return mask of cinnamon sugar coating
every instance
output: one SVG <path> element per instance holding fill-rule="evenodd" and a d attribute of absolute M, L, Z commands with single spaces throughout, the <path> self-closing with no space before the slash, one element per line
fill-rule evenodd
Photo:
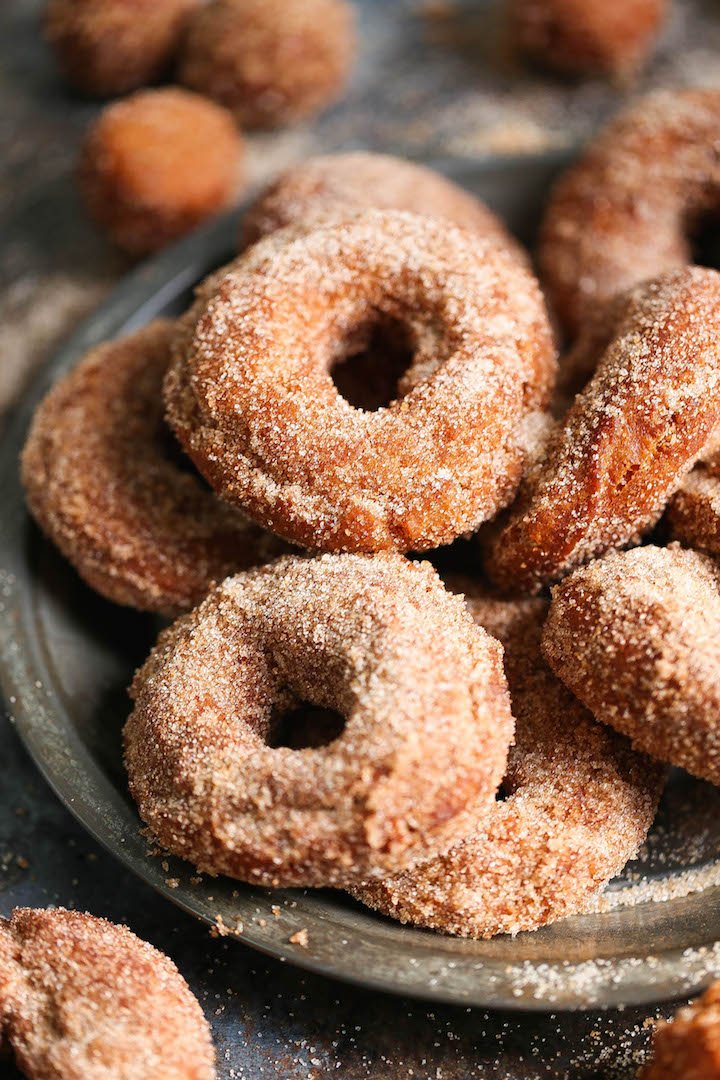
<path fill-rule="evenodd" d="M 509 11 L 512 37 L 519 50 L 548 68 L 571 74 L 603 74 L 628 75 L 637 70 L 647 57 L 655 41 L 667 10 L 667 0 L 603 0 L 603 4 L 585 0 L 510 0 Z"/>
<path fill-rule="evenodd" d="M 90 586 L 117 603 L 168 614 L 189 609 L 206 594 L 212 582 L 281 553 L 285 547 L 214 496 L 183 459 L 163 420 L 162 383 L 169 360 L 174 323 L 158 320 L 130 336 L 93 348 L 81 362 L 54 386 L 37 410 L 22 455 L 22 477 L 30 510 L 38 523 Z"/>
<path fill-rule="evenodd" d="M 502 788 L 504 797 L 473 828 L 468 838 L 446 853 L 423 862 L 404 873 L 352 888 L 354 897 L 398 920 L 459 935 L 479 938 L 534 929 L 586 908 L 595 894 L 635 855 L 653 820 L 663 780 L 662 771 L 643 756 L 632 752 L 626 740 L 600 725 L 549 670 L 540 653 L 540 634 L 547 606 L 541 599 L 502 601 L 489 598 L 480 587 L 464 580 L 451 580 L 451 587 L 466 589 L 468 606 L 477 622 L 502 641 L 517 733 Z"/>
<path fill-rule="evenodd" d="M 329 220 L 308 229 L 290 227 L 265 238 L 201 288 L 197 301 L 186 318 L 166 385 L 167 416 L 183 446 L 215 489 L 260 523 L 292 541 L 324 550 L 426 550 L 474 529 L 513 499 L 527 453 L 528 428 L 546 404 L 555 374 L 553 342 L 543 301 L 534 278 L 502 248 L 445 222 L 396 211 L 368 211 L 346 220 Z M 391 404 L 372 412 L 353 408 L 337 391 L 329 370 L 383 322 L 403 326 L 412 340 L 414 356 Z"/>
<path fill-rule="evenodd" d="M 595 372 L 599 362 L 618 333 L 627 310 L 627 292 L 615 296 L 605 304 L 590 311 L 573 342 L 559 354 L 559 372 L 554 399 L 567 402 L 566 413 L 575 396 L 585 388 Z"/>
<path fill-rule="evenodd" d="M 344 554 L 307 559 L 289 557 L 225 581 L 193 612 L 165 631 L 132 685 L 135 706 L 124 731 L 130 788 L 143 818 L 165 847 L 211 873 L 222 873 L 265 885 L 338 885 L 404 868 L 429 851 L 443 850 L 466 831 L 470 820 L 489 809 L 504 768 L 513 727 L 499 644 L 474 625 L 461 600 L 448 594 L 430 564 L 412 563 L 395 554 L 367 556 Z M 329 745 L 299 749 L 270 745 L 274 717 L 293 711 L 302 702 L 339 712 L 347 721 L 341 734 Z"/>
<path fill-rule="evenodd" d="M 639 1074 L 639 1080 L 720 1080 L 720 982 L 716 982 L 695 1002 L 679 1010 L 671 1021 L 660 1023 L 653 1033 L 651 1061 Z"/>
<path fill-rule="evenodd" d="M 13 1053 L 18 1067 L 30 1080 L 215 1080 L 214 1056 L 209 1027 L 201 1009 L 175 965 L 167 957 L 123 927 L 89 915 L 61 909 L 18 909 L 7 919 L 0 919 L 0 1058 L 4 1049 Z"/>
<path fill-rule="evenodd" d="M 48 0 L 44 18 L 44 31 L 65 79 L 76 88 L 90 95 L 103 96 L 119 95 L 156 80 L 168 67 L 176 50 L 189 13 L 197 6 L 199 0 Z"/>
<path fill-rule="evenodd" d="M 575 567 L 611 549 L 631 545 L 656 523 L 666 504 L 720 430 L 720 356 L 717 345 L 720 328 L 720 274 L 711 270 L 690 266 L 637 288 L 627 296 L 614 338 L 600 360 L 597 371 L 549 441 L 544 459 L 529 473 L 519 499 L 508 518 L 488 542 L 487 566 L 495 583 L 505 588 L 532 590 L 561 578 Z"/>
<path fill-rule="evenodd" d="M 716 556 L 720 555 L 720 456 L 716 455 L 706 462 L 700 464 L 688 475 L 668 506 L 665 518 L 671 537 L 685 545 Z"/>
<path fill-rule="evenodd" d="M 158 250 L 230 204 L 239 186 L 243 143 L 230 114 L 212 101 L 175 86 L 141 91 L 106 107 L 91 127 L 83 143 L 78 176 L 80 189 L 89 213 L 120 248 L 134 255 L 143 255 Z"/>
<path fill-rule="evenodd" d="M 705 218 L 720 211 L 720 161 L 715 149 L 720 138 L 720 89 L 687 89 L 653 93 L 628 109 L 613 120 L 560 179 L 549 201 L 540 234 L 539 255 L 541 275 L 555 311 L 570 334 L 574 336 L 594 310 L 603 306 L 611 297 L 657 275 L 692 262 L 691 241 Z"/>
<path fill-rule="evenodd" d="M 181 51 L 178 75 L 183 84 L 218 101 L 232 111 L 242 128 L 275 127 L 293 123 L 321 111 L 339 95 L 354 58 L 355 44 L 353 9 L 345 0 L 210 0 L 198 8 L 190 20 Z"/>
<path fill-rule="evenodd" d="M 553 669 L 579 697 L 598 719 L 629 736 L 635 747 L 716 784 L 720 782 L 720 685 L 717 642 L 720 631 L 720 569 L 709 557 L 674 546 L 670 548 L 645 547 L 610 555 L 576 572 L 555 589 L 543 639 L 544 653 Z"/>
<path fill-rule="evenodd" d="M 449 220 L 456 225 L 496 241 L 516 253 L 520 260 L 527 263 L 527 256 L 496 215 L 474 195 L 430 168 L 389 155 L 366 152 L 350 152 L 313 157 L 290 167 L 268 186 L 250 207 L 242 221 L 240 243 L 242 249 L 286 225 L 305 224 L 327 216 L 372 210 L 401 210 Z"/>

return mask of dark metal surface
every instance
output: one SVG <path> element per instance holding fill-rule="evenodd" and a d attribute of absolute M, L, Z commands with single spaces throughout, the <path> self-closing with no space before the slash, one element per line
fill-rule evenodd
<path fill-rule="evenodd" d="M 371 987 L 462 1004 L 546 1010 L 651 1002 L 699 988 L 718 966 L 712 946 L 720 931 L 720 889 L 712 886 L 665 903 L 620 903 L 610 911 L 568 919 L 539 932 L 475 943 L 416 930 L 379 917 L 336 892 L 275 892 L 253 888 L 225 879 L 198 879 L 190 866 L 151 854 L 126 788 L 121 760 L 120 732 L 128 707 L 124 690 L 134 667 L 144 659 L 157 629 L 154 620 L 117 609 L 91 594 L 29 524 L 17 475 L 17 456 L 33 405 L 52 379 L 71 365 L 93 343 L 137 327 L 158 314 L 173 314 L 186 305 L 189 287 L 228 255 L 227 236 L 235 234 L 231 221 L 220 221 L 131 274 L 52 362 L 21 409 L 3 447 L 0 468 L 0 503 L 5 508 L 0 533 L 0 563 L 4 609 L 0 635 L 0 672 L 20 736 L 59 797 L 92 834 L 146 882 L 183 909 L 260 950 L 303 967 Z M 527 235 L 559 163 L 556 159 L 495 161 L 446 167 L 502 214 L 520 236 Z M 712 880 L 715 856 L 710 846 L 668 864 L 670 849 L 679 839 L 688 816 L 662 844 L 660 865 L 639 867 L 614 886 L 616 893 L 633 893 L 632 877 L 642 869 L 656 884 L 700 872 Z M 308 930 L 307 948 L 292 944 L 289 939 L 300 929 Z M 686 801 L 699 786 L 687 779 L 680 786 Z"/>

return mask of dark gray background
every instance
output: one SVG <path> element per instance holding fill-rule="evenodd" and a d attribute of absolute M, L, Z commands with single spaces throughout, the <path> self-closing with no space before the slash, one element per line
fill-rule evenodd
<path fill-rule="evenodd" d="M 18 905 L 63 904 L 122 921 L 176 959 L 213 1023 L 222 1080 L 408 1077 L 447 1080 L 478 1077 L 632 1077 L 648 1040 L 647 1010 L 539 1018 L 432 1006 L 349 989 L 265 960 L 234 942 L 211 939 L 205 930 L 137 882 L 92 843 L 50 793 L 21 748 L 9 721 L 0 723 L 0 914 Z M 361 146 L 430 156 L 538 152 L 578 142 L 624 99 L 653 85 L 720 84 L 720 10 L 712 0 L 676 3 L 656 58 L 634 87 L 621 89 L 596 80 L 576 87 L 522 71 L 508 56 L 495 3 L 409 0 L 362 0 L 358 5 L 363 48 L 347 97 L 312 126 L 249 139 L 249 174 L 257 182 L 296 158 L 321 149 Z M 78 140 L 97 107 L 72 96 L 58 82 L 38 31 L 38 3 L 33 0 L 0 0 L 0 409 L 7 410 L 36 365 L 129 267 L 87 224 L 73 190 L 72 175 Z"/>

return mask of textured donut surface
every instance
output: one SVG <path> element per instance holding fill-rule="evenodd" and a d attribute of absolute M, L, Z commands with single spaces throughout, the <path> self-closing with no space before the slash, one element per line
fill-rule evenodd
<path fill-rule="evenodd" d="M 635 855 L 652 822 L 662 784 L 662 772 L 645 757 L 633 752 L 625 739 L 594 721 L 590 714 L 550 671 L 540 653 L 540 635 L 547 604 L 540 599 L 501 601 L 490 599 L 476 586 L 463 580 L 451 584 L 468 592 L 467 603 L 476 620 L 503 642 L 517 735 L 502 788 L 504 797 L 473 829 L 467 838 L 443 855 L 421 862 L 407 872 L 352 888 L 353 896 L 398 920 L 459 935 L 482 938 L 536 928 L 586 908 L 599 889 Z"/>
<path fill-rule="evenodd" d="M 36 412 L 22 456 L 22 477 L 30 510 L 40 526 L 91 587 L 117 603 L 168 614 L 189 609 L 204 596 L 213 581 L 279 554 L 285 545 L 266 534 L 236 510 L 218 500 L 186 463 L 163 420 L 162 383 L 169 362 L 174 323 L 158 320 L 131 335 L 96 347 L 53 387 Z"/>
<path fill-rule="evenodd" d="M 499 643 L 476 627 L 459 599 L 448 594 L 430 564 L 414 564 L 393 553 L 373 557 L 346 554 L 307 559 L 289 557 L 225 581 L 194 611 L 165 632 L 132 686 L 136 706 L 125 727 L 126 760 L 131 790 L 143 818 L 164 846 L 206 870 L 268 885 L 332 885 L 406 867 L 425 851 L 446 848 L 466 829 L 470 818 L 489 808 L 503 773 L 513 729 Z M 347 720 L 343 732 L 329 745 L 302 749 L 270 745 L 274 718 L 292 711 L 302 702 L 340 713 Z"/>
<path fill-rule="evenodd" d="M 4 1050 L 11 1051 L 20 1070 L 31 1080 L 215 1080 L 214 1056 L 209 1027 L 201 1009 L 175 965 L 167 957 L 123 927 L 75 911 L 16 909 L 9 919 L 0 919 L 0 1068 Z"/>
<path fill-rule="evenodd" d="M 614 338 L 604 352 L 593 377 L 548 442 L 545 455 L 529 473 L 522 494 L 505 522 L 489 541 L 487 566 L 494 581 L 503 588 L 532 590 L 558 580 L 575 567 L 611 549 L 631 545 L 656 523 L 664 508 L 696 461 L 703 456 L 720 429 L 720 275 L 711 270 L 691 266 L 634 289 L 626 298 Z"/>
<path fill-rule="evenodd" d="M 590 145 L 578 161 L 560 178 L 547 206 L 539 242 L 539 268 L 552 305 L 569 334 L 575 335 L 592 312 L 611 298 L 645 280 L 693 261 L 691 240 L 706 218 L 720 211 L 720 162 L 716 150 L 720 134 L 720 89 L 688 89 L 653 93 L 618 116 Z"/>
<path fill-rule="evenodd" d="M 241 246 L 246 246 L 287 225 L 304 224 L 327 216 L 371 209 L 402 210 L 447 220 L 503 244 L 525 262 L 527 257 L 499 219 L 486 205 L 465 189 L 432 169 L 391 155 L 358 151 L 312 157 L 290 167 L 262 192 L 247 212 L 242 222 Z"/>
<path fill-rule="evenodd" d="M 555 374 L 554 350 L 544 305 L 535 281 L 505 250 L 447 223 L 406 213 L 369 211 L 348 220 L 277 232 L 261 241 L 204 288 L 185 324 L 187 330 L 166 383 L 167 415 L 183 446 L 217 492 L 278 534 L 306 546 L 330 550 L 425 550 L 473 529 L 510 501 L 518 485 L 526 454 L 527 426 L 546 402 Z M 413 340 L 414 358 L 398 387 L 396 400 L 374 412 L 353 408 L 337 391 L 329 369 L 383 320 L 404 326 Z"/>
<path fill-rule="evenodd" d="M 715 556 L 720 555 L 720 456 L 714 454 L 708 460 L 698 465 L 687 477 L 669 504 L 665 518 L 671 537 L 686 546 L 704 551 Z"/>
<path fill-rule="evenodd" d="M 651 1061 L 639 1074 L 639 1080 L 720 1080 L 720 983 L 715 982 L 696 1002 L 679 1010 L 671 1021 L 660 1023 L 653 1033 Z"/>
<path fill-rule="evenodd" d="M 611 555 L 579 570 L 556 587 L 543 639 L 544 652 L 555 673 L 570 687 L 599 720 L 628 735 L 635 747 L 714 783 L 720 783 L 720 665 L 717 645 L 720 633 L 720 570 L 712 558 L 674 546 L 668 549 L 649 546 Z"/>

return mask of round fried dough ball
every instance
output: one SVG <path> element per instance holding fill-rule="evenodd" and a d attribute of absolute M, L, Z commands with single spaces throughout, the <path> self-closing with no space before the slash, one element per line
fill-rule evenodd
<path fill-rule="evenodd" d="M 337 96 L 345 79 L 354 54 L 353 12 L 345 0 L 211 0 L 191 17 L 180 60 L 179 79 L 186 85 L 213 98 L 232 110 L 242 127 L 259 128 L 283 126 L 319 112 Z"/>
<path fill-rule="evenodd" d="M 118 95 L 156 80 L 169 65 L 177 48 L 188 15 L 199 0 L 48 0 L 44 21 L 44 31 L 64 78 L 78 90 L 96 96 Z"/>
<path fill-rule="evenodd" d="M 161 248 L 228 204 L 236 194 L 244 145 L 227 110 L 185 89 L 171 87 L 139 92 L 106 108 L 89 131 L 82 151 L 79 174 L 81 191 L 91 216 L 121 248 L 135 255 L 143 255 Z"/>

